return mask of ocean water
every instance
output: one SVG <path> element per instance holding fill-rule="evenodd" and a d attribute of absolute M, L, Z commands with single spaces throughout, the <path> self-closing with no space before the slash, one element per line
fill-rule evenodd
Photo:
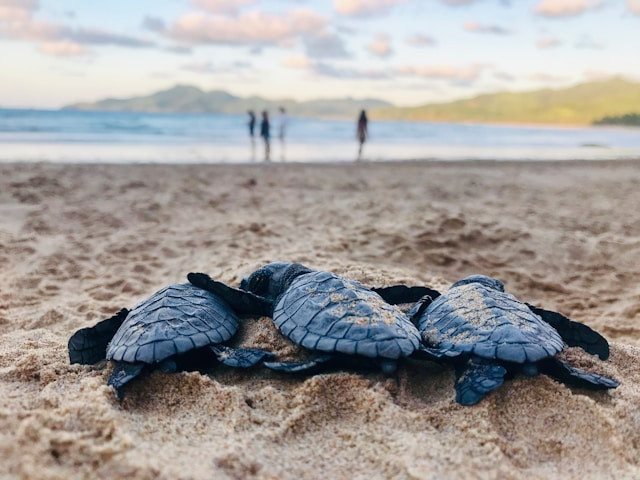
<path fill-rule="evenodd" d="M 0 162 L 90 162 L 125 163 L 134 162 L 157 163 L 240 163 L 264 161 L 264 144 L 259 136 L 252 142 L 248 136 L 247 117 L 243 115 L 203 114 L 156 114 L 125 112 L 98 112 L 19 110 L 0 109 Z M 584 127 L 566 128 L 385 121 L 370 121 L 369 130 L 370 137 L 364 147 L 363 158 L 371 161 L 416 159 L 421 160 L 449 160 L 472 159 L 515 160 L 615 159 L 640 158 L 640 130 L 611 127 Z M 285 145 L 277 139 L 277 118 L 271 120 L 271 157 L 272 161 L 317 162 L 353 161 L 357 157 L 356 118 L 352 121 L 288 117 Z"/>

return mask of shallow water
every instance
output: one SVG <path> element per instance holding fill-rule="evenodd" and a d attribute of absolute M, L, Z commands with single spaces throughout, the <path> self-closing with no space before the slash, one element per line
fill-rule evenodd
<path fill-rule="evenodd" d="M 127 163 L 131 162 L 170 163 L 243 163 L 264 160 L 264 145 L 260 137 L 250 140 L 245 115 L 209 114 L 151 114 L 147 113 L 20 110 L 0 110 L 0 161 L 93 162 Z M 640 131 L 632 129 L 596 127 L 551 127 L 476 125 L 446 123 L 371 121 L 369 129 L 370 137 L 364 148 L 363 157 L 367 160 L 396 160 L 419 159 L 451 160 L 472 159 L 513 160 L 618 159 L 640 157 Z M 316 162 L 352 161 L 356 158 L 355 121 L 300 118 L 290 117 L 288 121 L 286 142 L 283 146 L 277 137 L 277 119 L 272 119 L 271 159 L 275 161 Z"/>

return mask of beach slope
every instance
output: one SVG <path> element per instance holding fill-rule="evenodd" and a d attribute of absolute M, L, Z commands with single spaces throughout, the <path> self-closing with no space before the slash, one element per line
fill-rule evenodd
<path fill-rule="evenodd" d="M 639 162 L 493 163 L 458 162 L 337 165 L 251 165 L 237 166 L 0 164 L 0 477 L 38 479 L 125 478 L 156 479 L 265 478 L 291 479 L 306 478 L 640 478 L 640 181 Z M 189 271 L 202 271 L 233 285 L 262 263 L 279 260 L 294 261 L 346 275 L 370 285 L 425 284 L 441 289 L 472 272 L 500 277 L 509 292 L 531 303 L 562 312 L 601 331 L 612 343 L 610 360 L 603 362 L 575 348 L 562 353 L 575 365 L 619 379 L 620 388 L 606 393 L 571 389 L 546 377 L 516 377 L 473 408 L 455 404 L 452 369 L 427 362 L 409 361 L 391 378 L 378 373 L 337 372 L 310 377 L 292 377 L 262 370 L 236 371 L 218 366 L 205 373 L 153 374 L 131 383 L 121 404 L 106 383 L 111 365 L 69 366 L 66 343 L 71 334 L 145 298 L 167 284 L 185 281 Z M 301 358 L 304 354 L 279 335 L 268 318 L 246 318 L 234 344 L 273 350 L 282 359 Z"/>

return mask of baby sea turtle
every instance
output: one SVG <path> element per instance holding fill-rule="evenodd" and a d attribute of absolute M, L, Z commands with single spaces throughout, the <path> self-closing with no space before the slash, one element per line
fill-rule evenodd
<path fill-rule="evenodd" d="M 103 321 L 92 327 L 80 329 L 69 339 L 68 346 L 71 363 L 92 364 L 106 358 L 115 362 L 115 367 L 108 381 L 116 390 L 118 397 L 122 399 L 122 389 L 124 385 L 139 375 L 145 367 L 156 367 L 169 372 L 198 369 L 209 365 L 215 359 L 226 365 L 234 367 L 252 367 L 271 354 L 263 351 L 250 349 L 235 349 L 222 345 L 234 335 L 238 328 L 238 315 L 249 310 L 256 312 L 267 312 L 265 302 L 246 292 L 229 297 L 221 297 L 187 283 L 169 285 L 138 304 L 131 310 L 124 308 L 112 317 Z"/>
<path fill-rule="evenodd" d="M 590 353 L 599 355 L 602 360 L 609 356 L 609 345 L 602 336 L 585 325 L 572 321 L 558 313 L 549 311 L 520 302 L 514 296 L 504 292 L 504 286 L 499 280 L 483 275 L 473 275 L 453 284 L 448 291 L 441 295 L 432 290 L 431 295 L 418 302 L 407 314 L 416 323 L 423 339 L 422 351 L 438 359 L 452 359 L 456 365 L 456 400 L 463 405 L 474 405 L 491 391 L 500 386 L 506 376 L 520 372 L 530 376 L 544 373 L 563 383 L 591 389 L 606 389 L 618 387 L 618 382 L 607 377 L 583 371 L 568 364 L 555 357 L 564 347 L 563 339 L 569 346 L 579 346 Z"/>
<path fill-rule="evenodd" d="M 241 281 L 241 289 L 262 297 L 273 306 L 270 314 L 279 330 L 293 342 L 316 353 L 306 362 L 265 362 L 264 365 L 271 369 L 289 372 L 306 372 L 339 360 L 338 365 L 349 364 L 378 367 L 388 374 L 395 371 L 399 359 L 411 355 L 420 345 L 419 332 L 400 309 L 385 302 L 379 295 L 360 283 L 329 272 L 311 270 L 301 264 L 279 262 L 267 264 Z M 189 280 L 196 285 L 221 295 L 230 287 L 213 281 L 205 274 L 188 274 Z"/>

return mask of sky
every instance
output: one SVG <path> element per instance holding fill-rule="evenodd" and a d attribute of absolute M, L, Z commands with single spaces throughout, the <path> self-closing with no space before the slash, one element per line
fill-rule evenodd
<path fill-rule="evenodd" d="M 495 91 L 555 88 L 619 75 L 640 82 L 640 0 L 134 0 L 0 0 L 0 106 L 20 108 L 57 108 L 74 102 L 144 95 L 179 84 L 195 85 L 205 90 L 221 89 L 239 96 L 258 95 L 272 99 L 291 98 L 298 100 L 344 97 L 383 99 L 404 106 L 447 101 Z"/>

